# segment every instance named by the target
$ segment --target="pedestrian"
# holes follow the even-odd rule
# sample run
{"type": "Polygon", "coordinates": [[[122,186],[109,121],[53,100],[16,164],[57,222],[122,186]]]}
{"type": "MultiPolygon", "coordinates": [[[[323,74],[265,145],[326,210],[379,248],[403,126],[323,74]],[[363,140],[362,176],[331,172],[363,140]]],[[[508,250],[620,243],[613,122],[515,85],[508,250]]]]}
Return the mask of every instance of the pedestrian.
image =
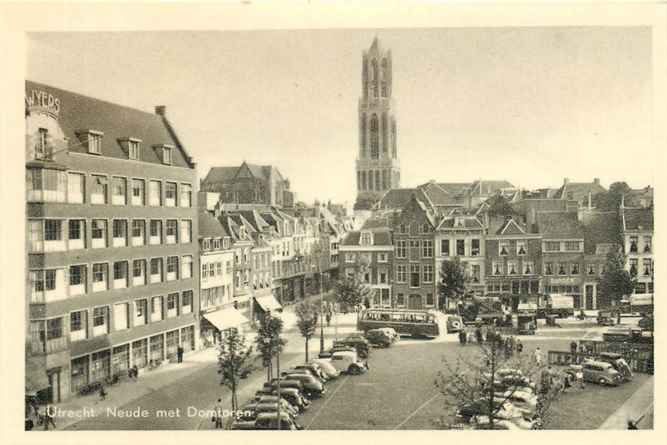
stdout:
{"type": "Polygon", "coordinates": [[[183,359],[184,349],[182,346],[183,345],[179,345],[177,349],[177,361],[178,363],[182,363],[183,359]]]}
{"type": "Polygon", "coordinates": [[[542,352],[538,346],[534,351],[534,353],[533,355],[535,363],[538,367],[542,365],[542,359],[543,361],[542,352]]]}
{"type": "Polygon", "coordinates": [[[329,327],[331,322],[332,314],[330,311],[327,311],[326,316],[327,327],[329,327]]]}
{"type": "Polygon", "coordinates": [[[465,334],[463,330],[460,330],[458,334],[459,341],[460,345],[462,345],[463,346],[465,342],[464,339],[465,334]]]}
{"type": "Polygon", "coordinates": [[[572,354],[575,355],[577,352],[577,343],[574,339],[570,344],[570,349],[572,354]]]}
{"type": "Polygon", "coordinates": [[[54,430],[56,429],[55,419],[56,411],[55,407],[52,404],[48,403],[45,407],[45,413],[43,419],[44,426],[44,430],[49,430],[49,425],[52,425],[54,430]]]}
{"type": "Polygon", "coordinates": [[[483,338],[481,329],[478,325],[475,330],[475,335],[477,343],[479,344],[483,343],[483,338]]]}
{"type": "Polygon", "coordinates": [[[102,401],[106,399],[106,396],[107,394],[103,385],[100,385],[99,396],[100,396],[100,400],[102,401]]]}
{"type": "Polygon", "coordinates": [[[517,339],[516,342],[516,349],[519,356],[522,353],[523,349],[523,345],[520,339],[517,339]]]}
{"type": "Polygon", "coordinates": [[[466,329],[463,329],[463,344],[466,345],[468,341],[468,333],[466,329]]]}
{"type": "Polygon", "coordinates": [[[223,399],[219,398],[214,408],[214,410],[215,416],[214,414],[215,429],[222,429],[223,427],[223,414],[224,412],[222,404],[222,400],[223,399]]]}

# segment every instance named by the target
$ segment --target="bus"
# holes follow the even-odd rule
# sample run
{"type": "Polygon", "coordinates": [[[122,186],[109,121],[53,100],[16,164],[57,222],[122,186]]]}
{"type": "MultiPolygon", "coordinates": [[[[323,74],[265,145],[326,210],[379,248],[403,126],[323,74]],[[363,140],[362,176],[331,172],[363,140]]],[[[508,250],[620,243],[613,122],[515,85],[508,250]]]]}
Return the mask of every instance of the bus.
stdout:
{"type": "Polygon", "coordinates": [[[362,311],[357,322],[357,329],[365,333],[371,329],[384,328],[392,328],[400,335],[408,335],[418,337],[430,337],[434,338],[440,336],[440,330],[436,313],[432,311],[425,310],[381,309],[369,309],[362,311]]]}

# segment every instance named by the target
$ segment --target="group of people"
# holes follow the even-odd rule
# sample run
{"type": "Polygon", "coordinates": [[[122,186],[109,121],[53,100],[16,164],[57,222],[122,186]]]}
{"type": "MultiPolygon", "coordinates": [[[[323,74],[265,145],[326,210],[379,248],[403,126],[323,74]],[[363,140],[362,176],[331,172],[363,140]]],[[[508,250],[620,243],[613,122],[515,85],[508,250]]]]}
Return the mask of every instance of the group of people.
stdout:
{"type": "Polygon", "coordinates": [[[520,339],[514,337],[513,335],[505,336],[491,329],[487,330],[485,333],[479,325],[473,331],[469,331],[467,327],[459,330],[459,342],[463,347],[474,339],[479,344],[487,343],[492,344],[495,342],[495,347],[504,349],[505,357],[509,359],[516,351],[519,355],[523,350],[523,345],[520,339]]]}
{"type": "Polygon", "coordinates": [[[49,430],[51,427],[56,430],[55,416],[56,418],[56,408],[51,404],[47,404],[42,407],[38,403],[37,399],[33,397],[26,403],[25,430],[30,431],[39,425],[43,426],[44,430],[49,430]]]}

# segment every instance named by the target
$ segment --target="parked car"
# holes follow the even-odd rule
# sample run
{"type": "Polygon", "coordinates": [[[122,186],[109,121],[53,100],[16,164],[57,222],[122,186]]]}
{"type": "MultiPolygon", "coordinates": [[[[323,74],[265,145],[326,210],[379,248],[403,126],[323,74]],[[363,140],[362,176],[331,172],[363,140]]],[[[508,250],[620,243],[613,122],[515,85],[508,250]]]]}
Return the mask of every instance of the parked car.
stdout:
{"type": "MultiPolygon", "coordinates": [[[[510,390],[516,390],[520,388],[526,391],[530,391],[534,393],[536,385],[518,369],[509,369],[505,368],[496,371],[494,378],[494,391],[499,391],[504,392],[510,390]]],[[[491,376],[490,373],[486,372],[482,376],[484,384],[488,384],[491,376]]]]}
{"type": "Polygon", "coordinates": [[[323,359],[319,358],[311,360],[311,364],[312,363],[320,367],[321,371],[328,377],[326,378],[332,379],[338,377],[340,373],[331,363],[331,359],[323,359]]]}
{"type": "Polygon", "coordinates": [[[288,370],[281,373],[281,377],[291,380],[297,380],[301,382],[304,389],[303,391],[306,396],[310,398],[323,396],[326,392],[326,389],[320,380],[304,370],[288,370]]]}
{"type": "Polygon", "coordinates": [[[613,312],[609,311],[599,311],[598,313],[597,320],[597,324],[601,326],[612,326],[616,323],[615,322],[616,317],[615,317],[613,312]]]}
{"type": "MultiPolygon", "coordinates": [[[[266,412],[278,412],[278,402],[271,403],[267,402],[262,402],[252,401],[245,404],[241,409],[241,411],[246,411],[250,413],[254,413],[255,420],[258,414],[266,412]]],[[[284,412],[290,415],[294,420],[298,414],[298,410],[296,410],[292,407],[289,404],[285,405],[281,403],[280,408],[281,412],[284,412]]],[[[239,419],[242,420],[251,420],[249,419],[239,419]]]]}
{"type": "Polygon", "coordinates": [[[599,361],[587,360],[582,365],[583,376],[585,381],[597,383],[601,385],[617,386],[621,381],[621,375],[608,363],[599,361]]]}
{"type": "Polygon", "coordinates": [[[361,361],[355,351],[335,351],[331,357],[331,363],[339,372],[354,375],[365,373],[368,369],[366,363],[361,361]]]}
{"type": "Polygon", "coordinates": [[[277,412],[266,412],[262,413],[259,413],[255,422],[256,429],[263,430],[275,430],[279,429],[284,430],[302,430],[303,428],[286,413],[281,412],[279,417],[277,412]]]}
{"type": "Polygon", "coordinates": [[[334,344],[329,350],[325,350],[319,353],[318,358],[323,359],[330,359],[334,352],[341,351],[348,351],[357,353],[357,349],[353,346],[350,346],[334,342],[334,344]]]}
{"type": "Polygon", "coordinates": [[[295,406],[288,402],[285,398],[274,395],[265,395],[261,396],[256,396],[254,400],[258,403],[270,403],[274,404],[281,403],[281,409],[283,409],[294,412],[294,414],[299,414],[300,410],[295,406]]]}
{"type": "Polygon", "coordinates": [[[507,391],[503,393],[496,394],[500,397],[507,399],[517,410],[521,411],[524,417],[531,418],[535,417],[537,410],[537,396],[531,390],[520,389],[512,391],[507,391]]]}
{"type": "Polygon", "coordinates": [[[599,354],[597,358],[599,361],[609,363],[620,375],[624,381],[631,381],[633,377],[632,371],[630,367],[621,354],[609,352],[603,352],[599,354]]]}
{"type": "Polygon", "coordinates": [[[256,426],[256,421],[254,420],[235,420],[231,423],[230,428],[232,430],[253,430],[257,429],[256,426]]]}
{"type": "MultiPolygon", "coordinates": [[[[485,398],[481,398],[472,402],[464,404],[458,408],[456,414],[457,418],[461,419],[466,422],[470,422],[473,417],[482,415],[487,416],[489,415],[489,401],[485,398]]],[[[511,402],[507,401],[502,397],[494,397],[494,405],[493,409],[495,412],[494,417],[498,419],[511,420],[515,418],[522,418],[523,414],[514,408],[511,402]]]]}
{"type": "Polygon", "coordinates": [[[374,329],[368,330],[366,334],[366,338],[371,345],[376,345],[382,347],[390,347],[398,339],[398,335],[394,329],[390,328],[380,328],[378,329],[374,329]]]}
{"type": "Polygon", "coordinates": [[[294,370],[298,370],[302,372],[306,372],[318,379],[323,383],[327,382],[330,378],[324,373],[319,365],[311,362],[307,364],[298,365],[293,368],[294,370]]]}
{"type": "MultiPolygon", "coordinates": [[[[304,397],[301,394],[298,390],[291,388],[287,388],[281,387],[280,392],[280,396],[301,412],[305,411],[311,403],[304,397]]],[[[271,387],[264,386],[263,388],[256,392],[255,396],[278,396],[278,390],[271,387]]]]}
{"type": "Polygon", "coordinates": [[[302,394],[304,393],[304,389],[303,385],[299,380],[284,378],[279,379],[273,378],[270,382],[264,383],[264,387],[267,387],[275,390],[278,386],[278,380],[280,380],[280,384],[281,388],[290,388],[298,390],[302,394]]]}
{"type": "Polygon", "coordinates": [[[362,359],[368,358],[370,351],[370,343],[361,333],[353,334],[348,335],[348,336],[342,340],[334,341],[333,348],[336,348],[336,346],[353,347],[357,352],[362,359]]]}

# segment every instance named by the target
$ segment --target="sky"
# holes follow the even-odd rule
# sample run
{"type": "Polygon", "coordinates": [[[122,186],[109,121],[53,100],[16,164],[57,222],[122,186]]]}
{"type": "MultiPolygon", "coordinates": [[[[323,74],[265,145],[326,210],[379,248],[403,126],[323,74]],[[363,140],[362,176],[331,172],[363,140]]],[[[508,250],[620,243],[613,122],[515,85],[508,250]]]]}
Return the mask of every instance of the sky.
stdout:
{"type": "Polygon", "coordinates": [[[239,165],[242,161],[275,166],[289,179],[298,199],[309,202],[315,199],[353,203],[356,192],[355,159],[359,151],[357,102],[361,94],[361,57],[375,36],[393,53],[393,87],[403,188],[430,181],[463,182],[506,179],[520,188],[559,187],[565,177],[576,182],[589,182],[598,177],[605,186],[620,179],[635,188],[654,183],[656,158],[652,138],[651,28],[631,27],[525,27],[497,28],[366,29],[191,32],[29,33],[27,79],[151,112],[156,104],[167,106],[167,116],[197,164],[199,177],[204,177],[211,166],[239,165]]]}

